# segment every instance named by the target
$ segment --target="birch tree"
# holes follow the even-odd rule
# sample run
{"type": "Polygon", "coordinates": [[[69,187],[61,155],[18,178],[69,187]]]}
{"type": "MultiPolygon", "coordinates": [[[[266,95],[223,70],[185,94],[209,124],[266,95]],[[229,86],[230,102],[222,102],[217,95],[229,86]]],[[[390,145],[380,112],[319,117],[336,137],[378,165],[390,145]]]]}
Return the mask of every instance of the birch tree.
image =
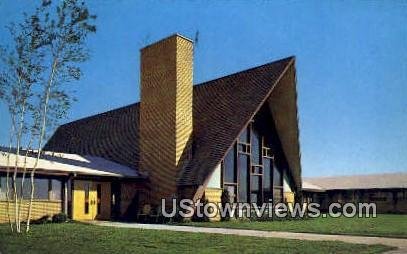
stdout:
{"type": "Polygon", "coordinates": [[[39,94],[38,115],[40,120],[37,153],[35,164],[31,172],[31,183],[30,200],[26,228],[27,233],[30,229],[30,223],[35,189],[34,178],[35,172],[42,154],[42,148],[46,138],[47,130],[65,116],[73,98],[70,88],[67,85],[73,81],[79,80],[81,76],[80,64],[89,58],[88,50],[86,46],[86,39],[89,34],[96,32],[96,26],[92,23],[96,16],[90,14],[87,7],[84,2],[75,0],[67,0],[60,3],[56,8],[56,12],[51,11],[52,6],[51,1],[45,1],[42,6],[50,8],[43,8],[36,21],[37,30],[41,35],[41,49],[48,63],[47,68],[47,75],[42,86],[42,93],[39,94]]]}
{"type": "Polygon", "coordinates": [[[41,68],[40,62],[41,58],[31,41],[33,37],[31,21],[26,15],[24,21],[17,25],[11,24],[9,28],[10,33],[14,46],[9,48],[3,47],[0,49],[3,68],[0,77],[3,89],[1,96],[5,102],[10,114],[10,137],[7,155],[6,191],[7,207],[7,211],[11,229],[13,232],[13,228],[10,217],[10,191],[9,180],[11,164],[10,157],[12,148],[14,143],[16,155],[13,168],[12,179],[12,198],[14,202],[14,219],[16,232],[21,232],[21,222],[20,218],[21,210],[21,201],[23,197],[23,191],[25,172],[23,173],[22,182],[20,183],[21,189],[17,191],[17,176],[20,163],[19,157],[23,144],[23,136],[27,133],[29,120],[27,118],[28,111],[33,109],[31,102],[31,98],[33,95],[33,85],[37,83],[41,68]],[[19,199],[19,191],[21,196],[19,199]]]}
{"type": "Polygon", "coordinates": [[[92,23],[96,17],[90,14],[84,2],[77,0],[64,0],[54,4],[48,0],[44,0],[31,16],[24,13],[24,20],[16,26],[11,24],[10,32],[12,39],[12,47],[0,47],[1,52],[0,79],[0,97],[5,103],[9,111],[11,120],[9,149],[7,155],[8,166],[6,179],[7,185],[6,190],[7,208],[11,231],[21,232],[21,208],[24,198],[24,184],[25,176],[28,171],[27,164],[27,157],[31,155],[30,149],[35,148],[35,162],[33,167],[29,169],[31,183],[28,212],[26,220],[26,232],[30,231],[30,224],[35,193],[35,172],[42,155],[42,148],[49,132],[66,114],[74,98],[72,94],[73,90],[69,85],[71,82],[79,80],[81,76],[80,64],[89,58],[88,50],[86,46],[86,39],[89,34],[96,32],[96,27],[92,23]],[[23,145],[26,149],[23,155],[22,168],[22,176],[19,190],[17,190],[17,175],[21,167],[20,156],[23,145]],[[11,199],[14,204],[14,228],[10,215],[11,199]],[[16,154],[14,164],[10,160],[10,156],[14,146],[16,154]],[[12,191],[10,191],[9,180],[12,174],[12,191]],[[10,172],[13,167],[14,171],[10,172]]]}

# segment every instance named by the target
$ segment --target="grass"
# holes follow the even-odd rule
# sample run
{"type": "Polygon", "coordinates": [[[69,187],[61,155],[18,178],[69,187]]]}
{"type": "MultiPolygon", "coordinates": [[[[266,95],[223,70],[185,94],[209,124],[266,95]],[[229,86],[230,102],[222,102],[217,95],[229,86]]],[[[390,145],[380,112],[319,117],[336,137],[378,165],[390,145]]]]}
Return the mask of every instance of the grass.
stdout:
{"type": "Polygon", "coordinates": [[[381,253],[394,248],[381,245],[368,245],[352,244],[330,241],[323,241],[317,242],[268,238],[262,238],[214,234],[192,233],[150,230],[104,227],[72,223],[54,224],[34,225],[30,234],[11,235],[7,224],[0,225],[0,253],[86,253],[188,253],[192,252],[197,253],[311,253],[381,253]]]}
{"type": "Polygon", "coordinates": [[[309,233],[334,234],[356,235],[369,236],[377,236],[403,238],[407,238],[407,215],[378,214],[376,218],[348,218],[344,217],[334,218],[329,217],[325,218],[320,218],[297,220],[262,221],[261,222],[245,221],[230,221],[214,223],[200,222],[188,223],[188,225],[198,226],[213,227],[248,229],[268,231],[308,232],[309,233]]]}

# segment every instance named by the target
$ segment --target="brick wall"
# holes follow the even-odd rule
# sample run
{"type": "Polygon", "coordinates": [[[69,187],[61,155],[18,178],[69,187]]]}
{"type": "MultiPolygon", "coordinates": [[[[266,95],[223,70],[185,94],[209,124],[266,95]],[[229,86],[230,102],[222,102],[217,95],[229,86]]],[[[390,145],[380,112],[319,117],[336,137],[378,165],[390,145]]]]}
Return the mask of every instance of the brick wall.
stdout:
{"type": "MultiPolygon", "coordinates": [[[[38,219],[46,215],[52,216],[53,215],[62,212],[62,201],[37,200],[33,200],[32,220],[38,219]]],[[[7,209],[7,201],[0,201],[0,223],[8,222],[7,209]]],[[[21,207],[22,209],[21,217],[22,221],[26,221],[28,214],[29,202],[28,200],[24,200],[21,207]]],[[[14,203],[10,203],[10,215],[13,221],[14,219],[14,203]]]]}
{"type": "Polygon", "coordinates": [[[176,179],[178,170],[182,165],[182,156],[188,149],[188,145],[192,132],[192,73],[192,68],[193,45],[191,41],[180,36],[174,35],[147,47],[141,50],[141,92],[140,115],[140,170],[148,174],[151,188],[151,202],[158,204],[161,198],[169,198],[176,193],[176,179]]]}
{"type": "MultiPolygon", "coordinates": [[[[222,190],[221,188],[206,188],[205,191],[205,200],[206,198],[208,202],[218,204],[220,205],[221,202],[222,190]]],[[[218,212],[217,215],[215,217],[211,218],[208,219],[211,221],[220,221],[221,219],[221,217],[218,210],[218,212]]]]}

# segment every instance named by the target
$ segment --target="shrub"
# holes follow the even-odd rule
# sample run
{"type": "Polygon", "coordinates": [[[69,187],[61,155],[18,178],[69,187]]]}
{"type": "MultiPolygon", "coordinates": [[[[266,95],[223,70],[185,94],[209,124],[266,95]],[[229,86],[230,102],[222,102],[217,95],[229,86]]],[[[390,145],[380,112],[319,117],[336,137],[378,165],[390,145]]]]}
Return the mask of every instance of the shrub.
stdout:
{"type": "Polygon", "coordinates": [[[32,221],[31,223],[34,224],[44,224],[52,222],[52,218],[48,215],[45,215],[41,217],[41,218],[33,220],[32,221]]]}
{"type": "MultiPolygon", "coordinates": [[[[226,207],[227,204],[231,206],[232,206],[233,202],[231,199],[230,195],[228,190],[223,190],[222,193],[221,199],[221,203],[222,207],[226,207]]],[[[226,217],[221,217],[221,220],[224,221],[228,221],[232,218],[229,216],[224,216],[226,217]]]]}
{"type": "Polygon", "coordinates": [[[52,222],[55,223],[62,223],[68,221],[68,216],[64,213],[59,213],[52,216],[52,222]]]}

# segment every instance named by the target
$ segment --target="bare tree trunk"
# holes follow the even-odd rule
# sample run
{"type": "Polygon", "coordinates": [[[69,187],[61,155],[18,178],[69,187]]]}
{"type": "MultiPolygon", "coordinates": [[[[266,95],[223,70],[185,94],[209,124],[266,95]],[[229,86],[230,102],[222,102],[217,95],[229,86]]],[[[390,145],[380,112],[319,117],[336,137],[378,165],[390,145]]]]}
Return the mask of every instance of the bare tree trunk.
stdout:
{"type": "Polygon", "coordinates": [[[35,171],[37,167],[42,151],[42,143],[45,135],[47,116],[48,104],[51,91],[51,88],[54,80],[54,76],[56,71],[57,65],[57,57],[55,57],[53,61],[51,73],[49,78],[45,92],[45,99],[43,107],[42,117],[42,121],[40,131],[39,141],[38,152],[34,166],[32,170],[31,171],[31,188],[29,208],[26,227],[26,232],[29,232],[30,228],[30,222],[32,214],[32,208],[34,196],[35,187],[34,180],[35,171]]]}
{"type": "Polygon", "coordinates": [[[12,122],[10,134],[9,145],[7,156],[6,175],[6,193],[7,211],[7,215],[10,228],[11,232],[14,232],[14,229],[13,224],[11,220],[10,213],[10,187],[9,183],[10,173],[10,158],[12,146],[13,138],[15,134],[15,123],[14,116],[12,116],[12,122]]]}
{"type": "Polygon", "coordinates": [[[20,233],[21,231],[20,225],[19,210],[18,202],[17,181],[17,174],[19,166],[19,162],[20,148],[21,142],[22,126],[24,119],[24,115],[23,111],[25,111],[25,106],[22,106],[22,110],[20,118],[20,126],[17,135],[17,145],[16,152],[15,165],[13,177],[13,182],[14,198],[15,212],[15,216],[16,232],[20,233]]]}
{"type": "Polygon", "coordinates": [[[24,167],[21,181],[20,192],[19,209],[18,220],[21,228],[21,217],[22,205],[24,197],[24,188],[25,178],[27,170],[27,158],[29,154],[30,148],[31,150],[31,146],[33,139],[33,135],[31,135],[30,140],[28,144],[24,159],[24,167]]]}
{"type": "MultiPolygon", "coordinates": [[[[21,232],[20,221],[19,216],[18,218],[19,212],[18,200],[17,183],[17,176],[19,164],[19,158],[21,146],[21,139],[23,131],[24,125],[24,121],[26,106],[26,101],[25,97],[22,101],[20,114],[19,125],[16,134],[16,154],[14,171],[13,178],[13,187],[14,193],[13,193],[15,209],[15,216],[16,232],[19,233],[21,232]]],[[[21,78],[19,75],[18,78],[19,89],[21,89],[21,78]]],[[[19,91],[19,95],[21,96],[21,91],[19,91]]]]}

